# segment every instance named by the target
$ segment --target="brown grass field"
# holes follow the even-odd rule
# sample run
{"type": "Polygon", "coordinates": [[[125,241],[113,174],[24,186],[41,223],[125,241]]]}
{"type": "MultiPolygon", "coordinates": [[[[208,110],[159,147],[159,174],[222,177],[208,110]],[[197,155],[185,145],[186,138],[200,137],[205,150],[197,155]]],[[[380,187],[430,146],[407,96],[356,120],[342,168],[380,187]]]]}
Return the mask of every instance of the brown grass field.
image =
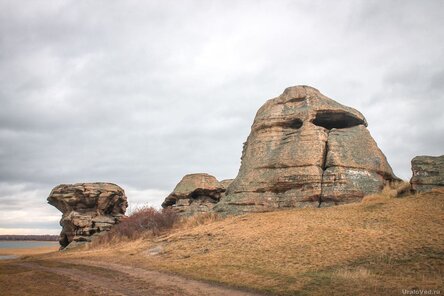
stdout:
{"type": "MultiPolygon", "coordinates": [[[[48,275],[49,282],[61,281],[62,274],[49,274],[51,266],[62,266],[74,262],[102,262],[102,269],[108,264],[116,264],[141,270],[155,270],[203,281],[246,289],[257,293],[283,295],[402,295],[402,289],[432,289],[444,293],[444,194],[441,190],[425,194],[408,196],[403,198],[390,198],[386,195],[368,196],[360,203],[327,208],[297,209],[265,213],[251,214],[223,219],[212,216],[206,219],[201,217],[185,224],[162,236],[129,241],[111,242],[66,252],[56,252],[0,262],[0,291],[15,291],[21,292],[1,295],[49,295],[38,285],[26,292],[24,287],[38,283],[48,275]],[[46,265],[45,270],[26,269],[19,264],[35,264],[46,265]]],[[[74,284],[71,277],[61,289],[59,295],[71,295],[74,284]]],[[[101,294],[92,288],[81,292],[86,295],[101,294]]],[[[178,291],[159,295],[182,295],[178,291]]],[[[94,267],[84,267],[84,273],[94,267]]],[[[76,295],[83,295],[78,290],[76,295]]]]}
{"type": "Polygon", "coordinates": [[[8,255],[25,256],[32,255],[43,254],[51,252],[54,252],[58,250],[60,246],[59,245],[55,245],[53,246],[47,246],[31,248],[14,248],[0,249],[0,255],[8,255]]]}

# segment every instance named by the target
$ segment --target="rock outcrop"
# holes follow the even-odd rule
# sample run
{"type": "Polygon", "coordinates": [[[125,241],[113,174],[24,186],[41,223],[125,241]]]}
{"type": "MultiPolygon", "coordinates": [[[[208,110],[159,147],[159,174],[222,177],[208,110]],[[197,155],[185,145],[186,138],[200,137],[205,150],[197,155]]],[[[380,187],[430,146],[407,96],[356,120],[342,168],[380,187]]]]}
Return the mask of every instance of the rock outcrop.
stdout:
{"type": "Polygon", "coordinates": [[[267,101],[258,111],[242,153],[242,163],[238,174],[227,190],[225,195],[215,208],[216,211],[234,214],[246,212],[268,211],[278,208],[326,205],[359,201],[363,196],[380,191],[386,183],[399,180],[394,174],[385,157],[369,133],[366,120],[360,112],[352,108],[342,105],[323,95],[316,89],[306,86],[289,87],[278,97],[267,101]]]}
{"type": "Polygon", "coordinates": [[[226,190],[231,183],[232,183],[234,179],[225,179],[221,181],[220,180],[220,184],[222,188],[226,190]]]}
{"type": "Polygon", "coordinates": [[[63,213],[60,223],[62,229],[59,241],[62,249],[68,247],[73,247],[80,244],[91,241],[93,237],[100,235],[109,230],[115,224],[119,222],[124,215],[128,205],[126,196],[123,189],[115,184],[107,183],[79,183],[77,184],[64,184],[56,186],[49,195],[47,201],[63,213]]]}
{"type": "Polygon", "coordinates": [[[196,174],[191,174],[185,175],[182,179],[176,186],[173,191],[165,200],[162,204],[162,208],[171,208],[175,210],[180,214],[186,216],[192,215],[198,213],[211,212],[216,203],[218,203],[225,191],[227,186],[231,183],[231,180],[224,180],[220,182],[212,175],[201,173],[196,174]]]}
{"type": "Polygon", "coordinates": [[[433,156],[416,156],[411,162],[413,175],[411,179],[412,190],[419,193],[429,191],[435,188],[440,188],[444,189],[444,155],[435,157],[433,156]]]}

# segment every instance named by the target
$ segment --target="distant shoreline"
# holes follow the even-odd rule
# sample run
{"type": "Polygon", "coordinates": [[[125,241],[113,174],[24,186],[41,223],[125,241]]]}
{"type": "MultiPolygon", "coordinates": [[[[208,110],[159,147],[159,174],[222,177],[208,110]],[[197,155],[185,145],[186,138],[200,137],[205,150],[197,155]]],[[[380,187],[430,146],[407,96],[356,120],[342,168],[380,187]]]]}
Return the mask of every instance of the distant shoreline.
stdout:
{"type": "Polygon", "coordinates": [[[39,241],[33,240],[29,241],[9,240],[0,240],[0,260],[13,259],[11,256],[15,256],[18,257],[26,255],[40,254],[45,253],[56,251],[60,248],[59,242],[51,241],[39,241]]]}
{"type": "Polygon", "coordinates": [[[59,235],[0,235],[0,241],[58,241],[59,239],[59,235]]]}
{"type": "Polygon", "coordinates": [[[9,249],[26,249],[33,248],[48,247],[59,246],[58,242],[54,241],[39,241],[33,240],[29,241],[23,240],[22,241],[16,240],[13,241],[9,240],[0,240],[0,250],[9,249]]]}
{"type": "Polygon", "coordinates": [[[0,242],[16,242],[14,241],[19,242],[45,242],[52,243],[56,243],[59,241],[47,240],[8,240],[0,239],[0,242]]]}

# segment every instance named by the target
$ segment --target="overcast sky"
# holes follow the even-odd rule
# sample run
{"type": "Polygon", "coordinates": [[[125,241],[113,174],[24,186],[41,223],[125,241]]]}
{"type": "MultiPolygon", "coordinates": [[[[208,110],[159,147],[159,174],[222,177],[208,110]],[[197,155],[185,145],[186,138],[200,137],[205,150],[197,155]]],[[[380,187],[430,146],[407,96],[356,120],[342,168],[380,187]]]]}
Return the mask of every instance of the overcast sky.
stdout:
{"type": "Polygon", "coordinates": [[[268,99],[278,96],[286,87],[301,84],[314,86],[327,96],[361,111],[369,121],[369,129],[398,176],[407,180],[411,177],[410,162],[415,155],[442,155],[444,148],[444,1],[257,1],[34,1],[0,0],[0,233],[59,233],[60,212],[45,202],[52,188],[61,183],[104,181],[117,183],[125,189],[132,208],[146,203],[157,207],[185,173],[208,172],[219,179],[234,178],[239,168],[242,145],[248,135],[257,109],[268,99]]]}

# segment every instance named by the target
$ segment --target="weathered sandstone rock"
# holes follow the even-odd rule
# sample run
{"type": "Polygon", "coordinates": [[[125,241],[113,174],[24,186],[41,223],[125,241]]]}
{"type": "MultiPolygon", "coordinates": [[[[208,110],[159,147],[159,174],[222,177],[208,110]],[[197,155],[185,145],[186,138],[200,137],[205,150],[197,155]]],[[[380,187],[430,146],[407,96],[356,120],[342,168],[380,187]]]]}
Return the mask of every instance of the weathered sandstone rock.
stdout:
{"type": "Polygon", "coordinates": [[[114,184],[108,183],[79,183],[77,184],[64,184],[56,186],[51,192],[47,201],[63,213],[60,223],[62,227],[59,241],[62,248],[71,247],[75,246],[81,243],[88,242],[95,236],[99,235],[111,229],[114,224],[118,223],[125,213],[127,206],[127,198],[122,188],[114,184]]]}
{"type": "Polygon", "coordinates": [[[413,175],[411,181],[412,189],[417,192],[424,192],[429,191],[435,188],[444,188],[444,155],[435,157],[431,156],[416,156],[412,161],[412,169],[413,175]]]}
{"type": "Polygon", "coordinates": [[[220,186],[221,184],[222,188],[227,189],[229,185],[233,182],[234,179],[226,179],[221,181],[220,182],[220,186]]]}
{"type": "Polygon", "coordinates": [[[211,212],[215,204],[218,202],[225,191],[227,186],[231,183],[231,180],[225,180],[220,182],[214,177],[208,174],[201,173],[197,174],[189,174],[183,177],[181,181],[176,186],[173,191],[165,200],[162,204],[163,209],[170,207],[182,215],[192,215],[196,213],[211,212]]]}
{"type": "Polygon", "coordinates": [[[268,211],[278,208],[326,205],[358,201],[365,195],[380,191],[386,183],[399,180],[394,174],[384,155],[377,146],[366,127],[367,123],[363,115],[355,109],[342,105],[323,95],[316,89],[306,86],[289,87],[278,97],[267,101],[258,111],[242,153],[242,162],[238,175],[228,188],[225,195],[214,209],[219,212],[238,213],[256,211],[268,211]]]}

